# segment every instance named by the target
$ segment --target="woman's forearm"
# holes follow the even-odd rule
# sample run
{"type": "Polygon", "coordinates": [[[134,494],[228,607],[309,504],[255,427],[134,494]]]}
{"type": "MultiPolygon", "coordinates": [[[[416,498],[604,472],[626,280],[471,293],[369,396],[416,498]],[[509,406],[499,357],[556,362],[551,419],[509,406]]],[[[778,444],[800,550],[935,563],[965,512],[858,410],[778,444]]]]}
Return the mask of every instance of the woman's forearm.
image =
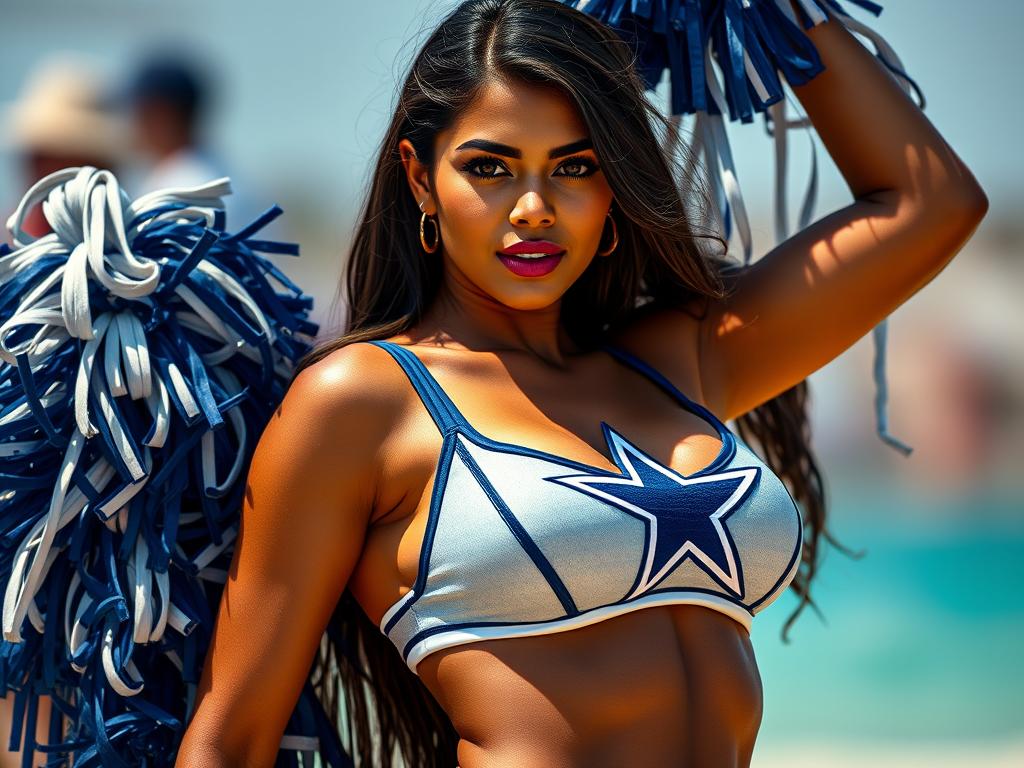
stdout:
{"type": "Polygon", "coordinates": [[[894,193],[922,202],[951,198],[984,199],[984,194],[975,178],[912,99],[904,92],[888,69],[837,20],[831,19],[804,31],[816,46],[825,69],[806,84],[792,88],[855,197],[861,199],[894,193]]]}

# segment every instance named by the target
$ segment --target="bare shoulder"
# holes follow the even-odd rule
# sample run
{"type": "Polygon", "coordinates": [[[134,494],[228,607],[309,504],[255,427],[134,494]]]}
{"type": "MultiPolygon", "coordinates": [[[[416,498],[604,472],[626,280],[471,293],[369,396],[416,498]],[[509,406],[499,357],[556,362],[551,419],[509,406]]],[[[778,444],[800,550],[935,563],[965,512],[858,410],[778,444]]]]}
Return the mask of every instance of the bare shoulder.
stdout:
{"type": "Polygon", "coordinates": [[[253,468],[253,480],[257,481],[266,473],[280,475],[289,467],[309,484],[320,484],[319,492],[324,499],[342,494],[349,509],[359,509],[366,515],[372,515],[382,451],[403,412],[408,397],[401,380],[405,376],[384,351],[369,344],[353,343],[335,350],[303,369],[296,375],[262,435],[253,468]]]}
{"type": "Polygon", "coordinates": [[[260,437],[247,478],[235,550],[197,697],[197,709],[182,744],[180,764],[199,764],[204,748],[215,747],[239,765],[271,765],[329,619],[362,553],[377,494],[382,447],[393,425],[402,393],[396,379],[372,345],[354,344],[334,351],[298,372],[260,437]]]}
{"type": "Polygon", "coordinates": [[[610,342],[641,359],[660,372],[691,399],[706,406],[707,401],[701,385],[700,355],[705,327],[701,319],[706,308],[701,298],[692,301],[686,306],[653,308],[649,310],[641,310],[636,317],[611,336],[610,342]]]}
{"type": "Polygon", "coordinates": [[[280,410],[287,406],[306,412],[309,418],[315,418],[323,428],[338,429],[350,440],[374,440],[385,434],[394,424],[407,398],[408,382],[402,371],[384,350],[370,344],[352,343],[331,352],[298,373],[290,385],[280,410]]]}
{"type": "Polygon", "coordinates": [[[315,398],[321,405],[344,410],[356,406],[386,405],[402,395],[400,384],[401,372],[383,349],[367,343],[351,343],[334,350],[296,375],[289,390],[297,389],[301,396],[315,398]]]}

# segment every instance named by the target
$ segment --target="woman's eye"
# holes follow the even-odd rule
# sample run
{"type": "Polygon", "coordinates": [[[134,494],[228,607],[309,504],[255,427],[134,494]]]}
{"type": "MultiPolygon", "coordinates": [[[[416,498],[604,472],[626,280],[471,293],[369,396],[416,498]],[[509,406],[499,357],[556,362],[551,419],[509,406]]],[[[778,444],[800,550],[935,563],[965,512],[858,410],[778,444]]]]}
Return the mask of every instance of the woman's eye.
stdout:
{"type": "MultiPolygon", "coordinates": [[[[505,171],[504,164],[496,159],[485,157],[480,157],[469,161],[462,166],[463,170],[477,177],[493,179],[512,175],[505,171]]],[[[554,175],[570,178],[583,178],[593,175],[598,169],[596,163],[585,157],[570,158],[559,166],[554,175]]]]}
{"type": "Polygon", "coordinates": [[[495,178],[501,175],[508,175],[506,174],[498,174],[493,171],[500,170],[503,166],[498,162],[494,160],[485,158],[479,158],[466,163],[462,168],[477,176],[485,178],[495,178]]]}
{"type": "Polygon", "coordinates": [[[597,165],[588,159],[583,157],[578,158],[571,158],[561,165],[559,170],[567,172],[558,174],[572,178],[583,178],[594,174],[598,169],[597,165]]]}
{"type": "Polygon", "coordinates": [[[590,158],[581,156],[567,159],[557,169],[566,172],[557,174],[566,178],[586,178],[593,175],[599,171],[601,167],[590,158]]]}

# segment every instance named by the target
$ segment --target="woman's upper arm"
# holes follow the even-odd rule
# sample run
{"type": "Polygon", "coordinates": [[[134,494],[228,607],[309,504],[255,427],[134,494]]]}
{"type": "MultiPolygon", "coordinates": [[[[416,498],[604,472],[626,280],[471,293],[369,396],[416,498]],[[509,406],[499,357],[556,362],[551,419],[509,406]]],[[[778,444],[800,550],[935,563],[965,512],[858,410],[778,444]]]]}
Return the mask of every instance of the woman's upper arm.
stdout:
{"type": "Polygon", "coordinates": [[[345,347],[299,373],[258,441],[249,472],[238,538],[197,695],[197,705],[179,752],[179,766],[191,766],[189,755],[213,748],[247,765],[272,765],[284,730],[309,671],[327,623],[361,553],[374,498],[377,449],[386,428],[380,394],[365,384],[367,371],[359,365],[360,352],[345,347]]]}
{"type": "Polygon", "coordinates": [[[987,207],[984,197],[951,197],[917,204],[907,196],[879,194],[872,199],[863,199],[830,214],[781,243],[741,273],[728,299],[713,303],[701,329],[700,377],[711,408],[723,421],[734,418],[789,389],[838,356],[936,276],[974,232],[987,207]]]}

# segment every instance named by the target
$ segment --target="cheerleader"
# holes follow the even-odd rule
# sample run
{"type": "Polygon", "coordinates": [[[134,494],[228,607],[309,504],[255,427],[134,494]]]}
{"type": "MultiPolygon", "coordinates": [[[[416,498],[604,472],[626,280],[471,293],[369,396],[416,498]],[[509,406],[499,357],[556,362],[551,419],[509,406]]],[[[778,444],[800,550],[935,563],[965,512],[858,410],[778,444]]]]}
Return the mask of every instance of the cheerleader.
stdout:
{"type": "MultiPolygon", "coordinates": [[[[942,269],[970,237],[988,208],[984,191],[909,95],[915,88],[883,40],[875,57],[851,33],[871,33],[830,0],[659,3],[467,0],[444,19],[415,57],[379,151],[346,269],[348,320],[344,335],[314,345],[307,297],[259,253],[295,253],[294,247],[255,237],[278,210],[234,231],[222,219],[227,180],[131,200],[102,169],[74,168],[39,182],[10,219],[17,249],[2,258],[0,344],[11,398],[0,443],[18,462],[1,520],[7,548],[3,679],[32,734],[37,696],[50,695],[71,726],[51,717],[49,752],[76,765],[230,766],[325,765],[493,766],[749,766],[763,712],[763,691],[749,632],[754,619],[791,588],[806,608],[825,542],[842,547],[828,532],[821,477],[808,438],[805,379],[871,330],[884,353],[884,319],[942,269]],[[722,121],[769,115],[780,152],[786,128],[779,75],[789,83],[852,192],[849,205],[803,226],[753,263],[741,198],[722,121]],[[19,229],[25,207],[45,197],[55,238],[34,240],[19,229]],[[672,114],[664,115],[645,94],[664,67],[672,70],[672,114]],[[741,260],[725,252],[734,226],[744,246],[741,260]],[[679,117],[692,111],[702,121],[689,139],[679,117]]],[[[905,454],[910,449],[887,432],[882,385],[875,408],[880,437],[905,454]]]]}
{"type": "MultiPolygon", "coordinates": [[[[595,17],[549,0],[469,0],[447,16],[416,56],[383,140],[347,266],[349,309],[347,332],[307,355],[258,444],[248,480],[240,535],[179,766],[268,765],[312,663],[316,679],[341,681],[349,749],[360,765],[389,765],[394,752],[416,766],[749,766],[762,713],[762,689],[749,633],[751,621],[789,586],[806,606],[826,531],[821,480],[807,440],[805,381],[933,279],[971,236],[988,207],[984,191],[888,68],[853,37],[834,3],[744,3],[745,54],[755,59],[750,39],[806,36],[803,81],[792,88],[851,190],[851,203],[806,226],[749,266],[738,265],[708,246],[724,244],[705,220],[697,185],[683,187],[663,145],[673,126],[645,99],[635,46],[595,17]]],[[[690,4],[700,52],[701,23],[736,33],[738,3],[690,4]]],[[[729,98],[737,113],[758,94],[752,87],[729,98]]]]}

